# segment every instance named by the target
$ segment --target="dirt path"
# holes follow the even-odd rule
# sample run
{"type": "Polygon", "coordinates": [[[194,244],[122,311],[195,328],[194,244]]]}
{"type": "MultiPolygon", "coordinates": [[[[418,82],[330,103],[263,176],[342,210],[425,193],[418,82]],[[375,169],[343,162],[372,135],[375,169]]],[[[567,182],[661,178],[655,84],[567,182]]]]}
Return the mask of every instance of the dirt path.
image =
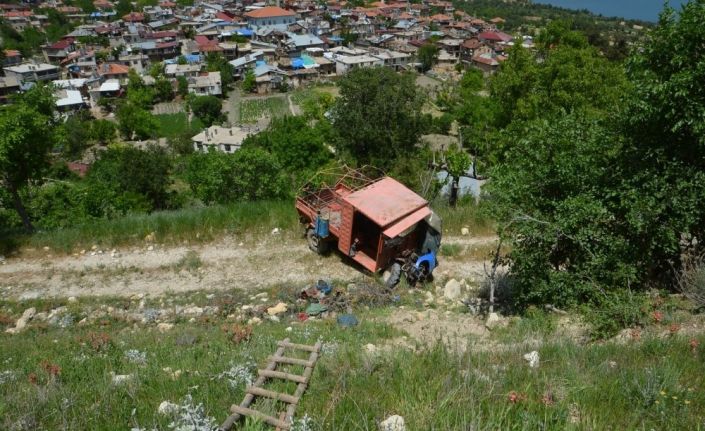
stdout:
{"type": "MultiPolygon", "coordinates": [[[[337,252],[323,258],[311,252],[303,239],[286,235],[271,235],[264,238],[244,242],[231,236],[209,244],[194,246],[162,247],[156,245],[110,250],[94,250],[81,255],[55,257],[10,259],[0,266],[0,298],[17,299],[49,296],[56,297],[79,296],[128,296],[138,293],[160,294],[198,290],[253,289],[288,283],[303,285],[322,278],[344,282],[359,280],[367,276],[337,252]]],[[[461,255],[456,257],[442,258],[437,277],[441,279],[453,277],[477,281],[483,275],[483,262],[469,260],[461,255]]],[[[445,239],[445,243],[481,245],[494,243],[494,238],[472,238],[457,237],[445,239]]]]}

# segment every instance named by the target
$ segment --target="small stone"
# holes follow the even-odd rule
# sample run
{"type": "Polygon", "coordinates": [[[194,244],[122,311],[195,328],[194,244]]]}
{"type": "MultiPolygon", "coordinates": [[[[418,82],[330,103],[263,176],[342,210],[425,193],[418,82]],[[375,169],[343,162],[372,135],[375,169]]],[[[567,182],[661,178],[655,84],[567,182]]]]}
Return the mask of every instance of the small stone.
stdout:
{"type": "Polygon", "coordinates": [[[269,315],[267,316],[268,320],[269,320],[273,322],[280,322],[280,318],[278,316],[274,315],[269,315]]]}
{"type": "Polygon", "coordinates": [[[454,279],[450,279],[445,285],[443,292],[443,296],[447,299],[453,301],[460,299],[462,292],[461,285],[458,281],[454,279]]]}
{"type": "Polygon", "coordinates": [[[154,250],[154,246],[150,245],[149,247],[148,245],[147,251],[152,251],[154,250]]]}
{"type": "Polygon", "coordinates": [[[531,368],[538,368],[540,359],[539,354],[537,351],[533,351],[529,353],[528,353],[523,356],[524,359],[528,361],[530,369],[531,368]]]}
{"type": "Polygon", "coordinates": [[[91,248],[91,250],[92,250],[94,251],[98,249],[98,246],[97,245],[93,245],[91,248]]]}
{"type": "Polygon", "coordinates": [[[262,292],[257,294],[252,298],[266,298],[268,297],[268,293],[266,292],[262,292]]]}
{"type": "Polygon", "coordinates": [[[87,318],[84,318],[82,319],[78,322],[79,327],[80,326],[85,326],[83,325],[87,324],[87,318]]]}
{"type": "Polygon", "coordinates": [[[377,349],[377,347],[373,344],[370,343],[370,344],[365,345],[365,350],[369,353],[375,353],[377,349]]]}
{"type": "Polygon", "coordinates": [[[184,308],[182,312],[185,315],[195,316],[199,316],[203,314],[204,309],[200,307],[195,306],[191,306],[191,307],[184,308]]]}
{"type": "Polygon", "coordinates": [[[51,249],[47,246],[46,246],[44,247],[43,248],[44,251],[48,251],[51,249]]]}
{"type": "Polygon", "coordinates": [[[469,229],[467,227],[463,227],[462,229],[461,227],[461,235],[466,236],[468,236],[470,233],[469,229]]]}
{"type": "Polygon", "coordinates": [[[271,232],[271,235],[278,235],[280,233],[280,229],[275,227],[271,232]]]}
{"type": "Polygon", "coordinates": [[[111,380],[113,385],[118,386],[130,383],[134,378],[134,376],[130,374],[126,375],[115,375],[114,373],[110,373],[112,374],[112,378],[111,380]]]}
{"type": "Polygon", "coordinates": [[[406,431],[405,423],[403,417],[398,415],[394,415],[389,417],[380,423],[380,431],[406,431]]]}
{"type": "Polygon", "coordinates": [[[280,302],[278,304],[273,307],[271,307],[267,309],[267,313],[271,316],[275,316],[286,312],[288,308],[286,303],[280,302]]]}
{"type": "Polygon", "coordinates": [[[288,327],[284,330],[287,332],[292,332],[293,330],[293,328],[292,327],[288,327]]]}
{"type": "Polygon", "coordinates": [[[178,412],[179,408],[180,407],[176,404],[172,403],[168,401],[165,401],[161,402],[158,408],[158,413],[162,415],[169,416],[174,414],[178,412]]]}
{"type": "Polygon", "coordinates": [[[499,327],[506,327],[508,323],[506,319],[501,318],[497,313],[494,312],[489,314],[487,319],[485,323],[485,327],[489,330],[492,330],[499,327]]]}
{"type": "Polygon", "coordinates": [[[169,331],[174,328],[174,324],[168,323],[160,323],[157,325],[157,329],[160,333],[164,333],[169,331]]]}
{"type": "Polygon", "coordinates": [[[247,323],[250,325],[257,325],[261,323],[262,321],[263,320],[258,317],[251,317],[253,318],[249,319],[247,323]]]}
{"type": "Polygon", "coordinates": [[[71,296],[66,300],[70,303],[74,303],[78,302],[78,299],[76,297],[72,296],[71,296]]]}

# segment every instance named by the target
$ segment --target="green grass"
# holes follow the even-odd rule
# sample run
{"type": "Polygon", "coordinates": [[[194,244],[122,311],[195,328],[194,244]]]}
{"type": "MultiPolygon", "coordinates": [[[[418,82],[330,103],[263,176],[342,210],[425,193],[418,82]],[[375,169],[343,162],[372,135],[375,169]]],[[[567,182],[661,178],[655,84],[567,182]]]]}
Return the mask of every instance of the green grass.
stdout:
{"type": "Polygon", "coordinates": [[[15,236],[9,239],[19,246],[38,248],[47,246],[56,251],[70,252],[89,248],[93,245],[105,247],[143,243],[146,236],[154,231],[156,243],[180,243],[186,240],[196,242],[207,242],[225,234],[241,234],[245,233],[253,235],[268,232],[275,227],[294,231],[298,226],[298,217],[292,201],[283,201],[269,202],[260,202],[245,202],[224,206],[216,206],[157,212],[150,214],[132,215],[112,220],[102,220],[70,228],[36,233],[31,236],[15,236]]]}
{"type": "Polygon", "coordinates": [[[290,113],[288,103],[286,97],[282,96],[276,96],[276,97],[244,99],[241,101],[240,108],[240,123],[256,123],[260,118],[267,117],[273,118],[287,115],[290,113]]]}
{"type": "MultiPolygon", "coordinates": [[[[275,351],[277,341],[287,337],[298,343],[324,342],[324,348],[309,387],[297,409],[297,417],[311,416],[314,430],[342,430],[377,429],[378,422],[395,413],[403,416],[409,430],[442,430],[703,429],[702,417],[705,410],[705,381],[701,372],[705,355],[705,337],[651,336],[630,344],[592,343],[583,345],[554,334],[546,314],[525,318],[484,342],[508,343],[502,349],[475,349],[457,354],[438,345],[415,353],[402,348],[368,355],[364,347],[368,342],[380,347],[400,334],[397,329],[373,320],[392,309],[361,310],[354,311],[362,324],[352,329],[341,329],[333,319],[296,324],[293,315],[282,316],[283,322],[254,325],[251,340],[235,344],[224,329],[234,324],[223,319],[232,310],[223,308],[221,313],[189,323],[186,318],[177,318],[173,330],[162,334],[151,324],[134,326],[128,319],[104,318],[84,326],[73,325],[63,329],[35,322],[24,332],[13,336],[0,331],[0,374],[8,370],[14,377],[0,384],[0,429],[42,429],[109,430],[134,427],[168,429],[171,418],[156,414],[161,401],[179,403],[190,393],[194,404],[202,403],[206,414],[222,423],[230,406],[244,397],[244,382],[230,387],[220,375],[234,364],[253,372],[275,351]],[[522,356],[531,349],[520,344],[535,334],[542,334],[539,368],[529,368],[522,356]],[[111,382],[111,373],[135,375],[132,383],[116,387],[111,382]],[[146,355],[145,364],[131,363],[125,352],[134,349],[146,355]],[[689,343],[693,337],[701,344],[694,350],[689,343]],[[195,342],[181,343],[186,335],[195,342]]],[[[205,305],[225,305],[224,298],[231,298],[238,304],[248,303],[242,290],[211,296],[191,294],[180,300],[205,305]]],[[[64,303],[42,300],[23,304],[0,302],[0,309],[17,317],[30,303],[45,311],[64,303]]],[[[86,315],[81,306],[99,304],[81,299],[81,304],[67,304],[75,322],[86,315]]],[[[136,301],[122,299],[112,303],[116,308],[136,311],[136,301]]],[[[268,388],[292,393],[295,385],[276,381],[268,388]]],[[[274,404],[264,402],[257,407],[274,414],[274,404]]],[[[260,429],[260,424],[249,422],[244,429],[260,429]]],[[[146,307],[158,307],[157,299],[149,299],[146,307]]],[[[294,366],[288,371],[299,374],[302,370],[294,366]]],[[[296,289],[281,290],[286,296],[296,289]]]]}
{"type": "MultiPolygon", "coordinates": [[[[255,235],[267,233],[276,226],[283,231],[299,232],[298,216],[293,201],[275,201],[245,202],[228,205],[155,212],[151,214],[130,215],[118,219],[93,221],[87,224],[59,230],[41,231],[29,236],[16,232],[1,232],[0,239],[5,247],[1,252],[10,253],[13,249],[50,247],[54,252],[73,252],[91,248],[94,244],[104,248],[124,245],[143,244],[146,236],[154,231],[156,242],[170,244],[182,243],[183,241],[198,242],[207,242],[226,234],[244,234],[255,235]]],[[[470,226],[471,235],[484,236],[494,234],[494,223],[483,214],[481,208],[472,203],[463,203],[456,208],[440,205],[433,207],[443,219],[444,233],[458,236],[462,227],[470,226]]]]}
{"type": "Polygon", "coordinates": [[[155,117],[158,123],[158,137],[173,138],[188,133],[194,135],[200,132],[204,127],[201,121],[195,116],[190,125],[188,122],[188,117],[186,113],[177,113],[175,114],[166,114],[156,115],[155,117]]]}

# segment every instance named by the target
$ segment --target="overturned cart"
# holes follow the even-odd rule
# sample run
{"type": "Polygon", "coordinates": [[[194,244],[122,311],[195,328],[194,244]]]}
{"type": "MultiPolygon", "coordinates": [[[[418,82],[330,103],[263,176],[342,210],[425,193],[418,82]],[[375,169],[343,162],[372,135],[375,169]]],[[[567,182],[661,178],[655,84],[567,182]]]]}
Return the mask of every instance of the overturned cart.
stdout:
{"type": "Polygon", "coordinates": [[[438,264],[436,256],[441,240],[441,220],[431,209],[427,201],[394,179],[383,175],[346,168],[340,171],[321,172],[302,188],[296,199],[296,207],[305,230],[309,247],[314,251],[321,254],[336,248],[366,269],[374,273],[389,269],[391,274],[386,284],[391,287],[396,285],[403,273],[410,285],[429,278],[438,264]]]}

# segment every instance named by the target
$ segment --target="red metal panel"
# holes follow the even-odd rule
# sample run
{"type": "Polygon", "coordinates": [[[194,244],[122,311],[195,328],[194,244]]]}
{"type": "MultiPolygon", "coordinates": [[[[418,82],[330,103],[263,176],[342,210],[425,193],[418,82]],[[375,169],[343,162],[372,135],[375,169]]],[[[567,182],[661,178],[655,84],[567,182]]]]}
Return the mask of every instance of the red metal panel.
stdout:
{"type": "Polygon", "coordinates": [[[413,212],[422,207],[427,205],[427,201],[397,181],[389,177],[385,177],[380,180],[349,195],[344,197],[344,201],[348,203],[367,217],[381,227],[385,227],[391,223],[413,212]]]}
{"type": "Polygon", "coordinates": [[[343,204],[342,208],[341,221],[340,230],[339,228],[338,246],[340,251],[347,255],[350,249],[351,243],[352,232],[353,216],[353,207],[349,205],[343,204]]]}
{"type": "Polygon", "coordinates": [[[405,230],[426,217],[432,213],[428,207],[423,207],[411,214],[398,221],[383,232],[384,235],[389,238],[393,238],[395,237],[405,230]]]}

